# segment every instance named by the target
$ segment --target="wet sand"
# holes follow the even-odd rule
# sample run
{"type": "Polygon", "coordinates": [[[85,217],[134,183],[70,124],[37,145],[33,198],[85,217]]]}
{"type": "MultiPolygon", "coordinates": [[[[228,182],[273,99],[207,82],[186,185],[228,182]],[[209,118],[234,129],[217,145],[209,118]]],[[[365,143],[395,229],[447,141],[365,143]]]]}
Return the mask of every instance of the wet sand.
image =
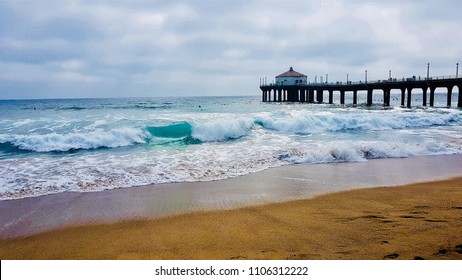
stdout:
{"type": "Polygon", "coordinates": [[[408,258],[418,257],[442,259],[459,257],[458,247],[462,242],[461,216],[462,212],[461,179],[401,188],[376,188],[345,192],[346,190],[384,186],[393,186],[462,176],[462,155],[451,155],[398,159],[383,159],[357,163],[349,163],[287,166],[226,180],[207,182],[156,185],[89,193],[66,193],[9,201],[0,201],[0,244],[1,259],[18,258],[66,258],[115,259],[119,258],[190,259],[204,258],[221,259],[247,258],[254,259],[276,258],[355,259],[408,258]],[[446,253],[434,254],[436,249],[446,253]],[[44,233],[24,238],[17,238],[40,233],[44,233]],[[424,247],[431,251],[416,250],[424,247]],[[420,234],[424,236],[418,245],[420,234]],[[308,199],[325,194],[329,195],[308,199]]]}
{"type": "Polygon", "coordinates": [[[151,220],[128,221],[109,224],[81,226],[57,230],[28,237],[0,241],[0,259],[335,259],[462,259],[462,178],[455,179],[390,188],[386,187],[355,190],[325,195],[311,199],[226,210],[190,213],[176,216],[151,220]]]}

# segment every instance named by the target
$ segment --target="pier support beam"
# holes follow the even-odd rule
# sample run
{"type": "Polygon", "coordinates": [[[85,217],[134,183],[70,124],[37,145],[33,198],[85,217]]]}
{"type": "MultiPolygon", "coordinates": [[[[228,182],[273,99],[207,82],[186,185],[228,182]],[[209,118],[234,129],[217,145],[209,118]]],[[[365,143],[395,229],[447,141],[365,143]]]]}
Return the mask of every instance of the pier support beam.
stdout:
{"type": "Polygon", "coordinates": [[[434,105],[434,96],[436,88],[435,87],[431,87],[430,90],[430,106],[433,107],[434,105]]]}
{"type": "Polygon", "coordinates": [[[300,89],[300,102],[306,102],[306,90],[304,89],[300,89]]]}
{"type": "Polygon", "coordinates": [[[344,105],[345,103],[345,92],[346,91],[342,90],[340,92],[340,104],[344,105]]]}
{"type": "Polygon", "coordinates": [[[448,86],[447,89],[448,89],[447,98],[447,106],[450,107],[451,107],[452,92],[453,86],[448,86]]]}
{"type": "Polygon", "coordinates": [[[405,88],[401,88],[401,106],[404,106],[405,102],[405,93],[406,89],[405,88]]]}
{"type": "Polygon", "coordinates": [[[319,103],[323,103],[323,90],[321,89],[317,89],[317,102],[319,103]]]}
{"type": "Polygon", "coordinates": [[[354,90],[353,93],[353,105],[357,105],[357,90],[354,90]]]}
{"type": "Polygon", "coordinates": [[[373,93],[373,89],[368,89],[367,92],[367,106],[371,106],[372,104],[373,93]]]}
{"type": "Polygon", "coordinates": [[[424,87],[422,88],[423,92],[422,101],[422,106],[427,106],[427,93],[428,87],[424,87]]]}
{"type": "Polygon", "coordinates": [[[273,89],[273,102],[276,102],[277,100],[277,93],[276,89],[273,89]]]}
{"type": "Polygon", "coordinates": [[[278,91],[278,102],[282,102],[282,94],[281,89],[276,90],[278,91]]]}
{"type": "Polygon", "coordinates": [[[383,90],[384,92],[384,96],[383,98],[384,102],[384,106],[390,106],[390,97],[391,89],[385,89],[383,90]]]}
{"type": "Polygon", "coordinates": [[[298,89],[294,88],[290,87],[292,88],[288,88],[287,99],[287,101],[292,102],[298,102],[298,89]]]}
{"type": "Polygon", "coordinates": [[[310,89],[308,91],[308,102],[310,103],[314,103],[314,90],[310,89]]]}
{"type": "Polygon", "coordinates": [[[408,88],[407,89],[407,107],[410,108],[411,108],[412,94],[412,88],[410,87],[408,88]]]}
{"type": "Polygon", "coordinates": [[[333,104],[333,90],[328,90],[329,94],[329,104],[333,104]]]}

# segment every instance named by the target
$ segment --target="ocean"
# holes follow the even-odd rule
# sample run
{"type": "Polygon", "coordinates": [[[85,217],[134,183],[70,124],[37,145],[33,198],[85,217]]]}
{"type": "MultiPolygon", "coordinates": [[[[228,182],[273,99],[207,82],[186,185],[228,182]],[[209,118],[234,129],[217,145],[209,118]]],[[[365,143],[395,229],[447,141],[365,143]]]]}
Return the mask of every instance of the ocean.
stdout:
{"type": "MultiPolygon", "coordinates": [[[[261,96],[231,97],[169,97],[93,99],[17,100],[0,100],[0,201],[65,192],[88,192],[160,183],[206,181],[224,179],[285,165],[367,161],[371,159],[421,156],[425,155],[462,154],[462,109],[445,107],[447,94],[435,94],[435,108],[423,107],[403,108],[399,106],[400,94],[392,94],[390,108],[380,105],[366,106],[284,103],[261,103],[261,96]]],[[[419,95],[415,94],[414,106],[420,104],[419,95]]],[[[359,94],[360,104],[366,97],[359,94]]],[[[458,99],[454,93],[453,103],[458,99]]],[[[380,98],[375,103],[381,104],[380,98]]]]}

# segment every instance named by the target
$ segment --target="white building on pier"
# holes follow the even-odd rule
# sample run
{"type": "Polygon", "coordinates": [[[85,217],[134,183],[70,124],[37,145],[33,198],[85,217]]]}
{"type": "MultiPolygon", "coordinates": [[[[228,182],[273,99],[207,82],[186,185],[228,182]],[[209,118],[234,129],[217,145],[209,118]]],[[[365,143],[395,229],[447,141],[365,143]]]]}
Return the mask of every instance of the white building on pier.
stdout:
{"type": "Polygon", "coordinates": [[[275,81],[277,85],[306,85],[307,83],[307,76],[301,73],[294,71],[292,67],[290,67],[289,71],[283,73],[275,77],[275,81]]]}

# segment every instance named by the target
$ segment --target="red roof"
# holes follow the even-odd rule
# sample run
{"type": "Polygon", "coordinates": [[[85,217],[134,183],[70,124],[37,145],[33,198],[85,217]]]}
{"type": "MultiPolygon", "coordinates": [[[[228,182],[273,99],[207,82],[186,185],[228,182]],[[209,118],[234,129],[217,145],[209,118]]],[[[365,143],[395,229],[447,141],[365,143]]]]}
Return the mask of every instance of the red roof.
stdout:
{"type": "Polygon", "coordinates": [[[307,76],[303,74],[298,72],[294,71],[292,67],[290,67],[289,71],[283,73],[275,77],[305,77],[307,76]]]}

